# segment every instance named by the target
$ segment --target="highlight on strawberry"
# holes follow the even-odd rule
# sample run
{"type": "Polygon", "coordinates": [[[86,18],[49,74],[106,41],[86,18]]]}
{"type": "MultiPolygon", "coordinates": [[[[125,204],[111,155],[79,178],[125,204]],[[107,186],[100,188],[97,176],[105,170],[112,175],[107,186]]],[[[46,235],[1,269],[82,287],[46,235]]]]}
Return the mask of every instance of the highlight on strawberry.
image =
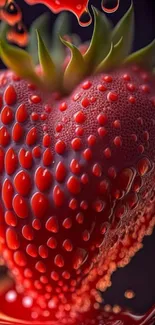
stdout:
{"type": "Polygon", "coordinates": [[[111,284],[111,275],[117,268],[125,266],[142,246],[143,236],[151,234],[155,223],[154,211],[155,201],[154,193],[155,171],[155,79],[152,71],[155,63],[155,41],[134,53],[131,53],[134,33],[134,14],[132,5],[114,29],[104,14],[93,8],[94,18],[94,30],[90,44],[79,44],[76,35],[68,36],[66,13],[59,16],[52,36],[45,31],[48,19],[46,15],[38,19],[32,26],[29,46],[26,51],[8,44],[2,37],[0,41],[0,57],[9,69],[0,73],[0,159],[1,193],[0,218],[0,251],[4,262],[7,266],[14,282],[0,293],[0,319],[17,324],[67,324],[84,325],[147,324],[155,315],[155,309],[144,316],[136,317],[129,312],[120,308],[108,312],[104,307],[102,294],[111,284]]]}

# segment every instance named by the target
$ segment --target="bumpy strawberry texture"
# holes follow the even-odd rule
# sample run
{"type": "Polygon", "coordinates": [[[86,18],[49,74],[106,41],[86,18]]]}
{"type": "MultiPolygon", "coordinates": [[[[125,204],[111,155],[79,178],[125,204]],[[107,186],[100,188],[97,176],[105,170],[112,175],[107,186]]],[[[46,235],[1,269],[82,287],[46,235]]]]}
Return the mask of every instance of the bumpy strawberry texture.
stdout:
{"type": "Polygon", "coordinates": [[[98,290],[103,291],[110,285],[112,272],[128,263],[133,255],[142,247],[142,240],[145,234],[150,234],[154,225],[154,214],[155,148],[154,144],[155,132],[155,94],[154,90],[155,80],[151,71],[154,63],[155,42],[133,54],[128,55],[131,50],[133,34],[133,5],[113,30],[103,14],[94,9],[94,32],[90,44],[83,47],[77,47],[62,35],[54,41],[60,51],[52,58],[39,32],[38,33],[39,65],[33,65],[31,56],[25,51],[7,44],[3,38],[0,42],[0,56],[10,69],[0,73],[0,104],[1,108],[0,147],[1,194],[0,227],[0,250],[4,260],[14,277],[17,291],[21,289],[35,300],[38,310],[48,309],[49,319],[63,324],[67,322],[79,324],[78,319],[85,324],[103,324],[99,309],[102,299],[98,290]],[[71,51],[64,55],[64,45],[71,51]],[[94,309],[95,318],[90,316],[94,309]]]}

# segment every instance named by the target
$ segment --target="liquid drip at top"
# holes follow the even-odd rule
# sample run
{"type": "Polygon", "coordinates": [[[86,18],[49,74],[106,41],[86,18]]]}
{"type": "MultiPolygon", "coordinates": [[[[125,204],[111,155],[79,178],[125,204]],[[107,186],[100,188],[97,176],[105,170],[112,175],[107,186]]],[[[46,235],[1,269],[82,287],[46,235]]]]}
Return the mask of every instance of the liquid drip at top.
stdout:
{"type": "Polygon", "coordinates": [[[14,0],[0,0],[0,20],[5,22],[7,23],[9,27],[6,34],[6,37],[9,42],[13,42],[22,47],[26,46],[28,42],[28,33],[25,26],[22,21],[23,20],[22,13],[19,7],[14,0]]]}
{"type": "Polygon", "coordinates": [[[102,7],[103,11],[109,13],[113,13],[119,8],[120,0],[102,0],[102,7]]]}
{"type": "MultiPolygon", "coordinates": [[[[57,13],[64,10],[68,10],[74,13],[77,17],[80,25],[83,26],[87,26],[91,24],[92,18],[88,10],[88,4],[89,0],[40,0],[25,0],[27,3],[31,5],[41,3],[49,7],[53,12],[57,13]]],[[[118,9],[120,0],[102,0],[102,7],[103,11],[110,13],[114,12],[118,9]]]]}
{"type": "MultiPolygon", "coordinates": [[[[22,21],[23,20],[22,13],[19,7],[14,0],[0,0],[0,19],[6,22],[10,27],[7,32],[6,38],[9,42],[13,42],[22,47],[26,46],[28,42],[28,33],[25,26],[22,21]]],[[[76,1],[68,0],[25,0],[29,5],[41,3],[49,7],[53,12],[57,13],[64,10],[68,10],[72,12],[76,15],[81,26],[87,26],[91,24],[92,20],[91,14],[88,9],[88,4],[89,0],[74,0],[76,1]]],[[[116,11],[119,6],[120,0],[102,0],[101,4],[103,11],[108,13],[112,13],[116,11]]]]}

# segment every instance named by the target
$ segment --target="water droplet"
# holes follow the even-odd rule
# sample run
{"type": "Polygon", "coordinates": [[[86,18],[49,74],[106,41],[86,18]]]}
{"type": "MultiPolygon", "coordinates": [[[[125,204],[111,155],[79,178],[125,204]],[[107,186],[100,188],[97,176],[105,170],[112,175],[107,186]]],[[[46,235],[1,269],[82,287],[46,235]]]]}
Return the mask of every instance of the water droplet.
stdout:
{"type": "Polygon", "coordinates": [[[126,290],[124,294],[125,298],[129,299],[133,299],[135,296],[135,292],[132,290],[126,290]]]}
{"type": "Polygon", "coordinates": [[[84,264],[87,259],[88,255],[88,254],[86,250],[81,248],[77,248],[74,256],[73,264],[73,268],[76,270],[84,264]]]}
{"type": "Polygon", "coordinates": [[[101,5],[104,12],[109,13],[113,13],[119,8],[120,0],[102,0],[102,1],[101,5]]]}
{"type": "Polygon", "coordinates": [[[12,290],[8,291],[5,297],[6,299],[6,301],[10,302],[14,302],[16,300],[17,296],[17,295],[16,291],[12,290]]]}
{"type": "Polygon", "coordinates": [[[92,18],[89,12],[90,11],[85,10],[79,18],[79,22],[80,26],[85,27],[90,25],[92,21],[92,18]]]}
{"type": "Polygon", "coordinates": [[[29,308],[32,307],[33,301],[32,297],[26,296],[25,296],[22,301],[22,303],[25,308],[29,308]]]}

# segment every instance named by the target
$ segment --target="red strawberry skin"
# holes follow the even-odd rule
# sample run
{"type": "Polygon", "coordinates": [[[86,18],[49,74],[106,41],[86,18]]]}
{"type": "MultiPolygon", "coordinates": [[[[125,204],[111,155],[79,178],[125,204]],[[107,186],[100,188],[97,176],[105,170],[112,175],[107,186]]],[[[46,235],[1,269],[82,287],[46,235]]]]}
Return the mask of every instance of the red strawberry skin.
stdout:
{"type": "Polygon", "coordinates": [[[115,243],[131,223],[136,222],[141,215],[149,212],[154,201],[155,123],[155,104],[154,79],[149,73],[137,67],[126,67],[109,73],[91,77],[78,86],[73,93],[66,98],[61,99],[58,94],[52,94],[48,99],[33,86],[24,81],[17,78],[9,71],[1,75],[0,97],[1,101],[0,158],[1,185],[0,244],[2,254],[8,266],[16,277],[16,281],[24,286],[25,291],[43,295],[49,300],[54,297],[63,304],[64,295],[70,301],[73,294],[80,285],[82,280],[98,261],[101,250],[106,254],[109,246],[115,243]]]}

